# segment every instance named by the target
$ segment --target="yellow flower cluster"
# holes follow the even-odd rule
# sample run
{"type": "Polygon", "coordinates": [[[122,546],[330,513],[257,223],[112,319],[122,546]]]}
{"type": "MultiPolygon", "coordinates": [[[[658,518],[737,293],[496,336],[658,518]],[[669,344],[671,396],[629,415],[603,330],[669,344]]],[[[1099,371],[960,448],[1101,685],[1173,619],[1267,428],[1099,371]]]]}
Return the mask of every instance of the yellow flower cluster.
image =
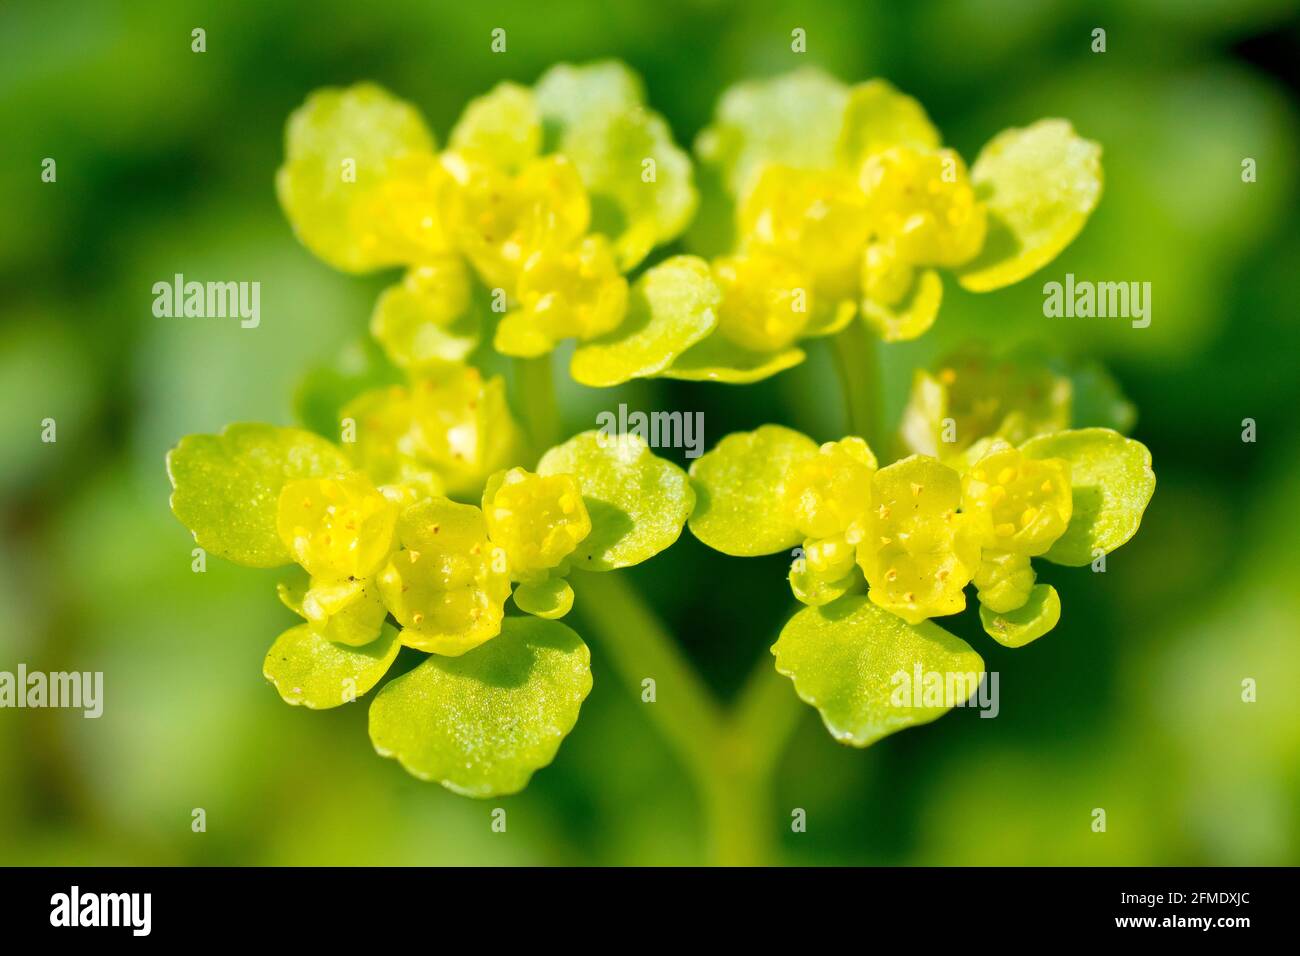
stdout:
{"type": "Polygon", "coordinates": [[[878,470],[875,456],[861,439],[852,437],[822,445],[817,453],[796,463],[783,485],[783,505],[789,521],[805,537],[800,558],[793,564],[790,579],[794,593],[802,602],[820,606],[846,593],[855,585],[854,566],[861,567],[873,602],[913,624],[931,617],[957,613],[965,607],[964,588],[974,580],[982,603],[991,611],[1001,614],[1024,606],[1035,581],[1029,558],[1045,553],[1066,530],[1072,511],[1069,465],[1060,459],[1029,460],[1006,442],[995,442],[964,476],[930,456],[914,455],[878,470]]]}
{"type": "Polygon", "coordinates": [[[937,315],[944,289],[937,269],[959,270],[962,285],[981,292],[1016,282],[1054,258],[1080,231],[1100,195],[1100,148],[1077,137],[1065,120],[1045,120],[1025,129],[1005,131],[988,144],[971,170],[956,152],[945,147],[921,105],[880,79],[847,87],[815,70],[801,70],[780,77],[737,85],[721,100],[715,120],[696,144],[703,161],[718,168],[735,204],[734,248],[712,262],[724,296],[718,333],[726,342],[699,347],[715,362],[706,377],[726,381],[749,381],[801,361],[797,339],[839,331],[858,313],[886,341],[913,339],[927,330],[937,315]]]}
{"type": "Polygon", "coordinates": [[[411,496],[400,486],[375,487],[363,473],[290,481],[280,490],[276,530],[292,556],[311,576],[305,593],[285,600],[321,638],[357,647],[376,640],[388,612],[402,625],[401,643],[423,651],[455,656],[479,645],[499,634],[513,578],[531,587],[520,607],[543,617],[561,617],[572,604],[572,590],[547,583],[592,528],[577,480],[566,474],[538,476],[517,468],[492,476],[481,508],[438,496],[411,496]],[[563,607],[534,605],[529,599],[539,590],[567,599],[563,607]]]}
{"type": "Polygon", "coordinates": [[[623,66],[612,62],[552,69],[532,88],[506,82],[469,104],[451,132],[447,149],[438,151],[435,138],[413,107],[371,84],[318,91],[290,118],[286,161],[276,180],[281,202],[302,241],[325,261],[345,270],[361,272],[400,264],[410,271],[378,302],[370,328],[395,364],[415,373],[462,360],[479,344],[487,312],[500,313],[492,341],[499,353],[536,358],[567,338],[590,342],[618,328],[628,312],[629,285],[623,275],[653,248],[684,230],[695,204],[689,161],[673,142],[664,121],[645,108],[639,81],[623,66]],[[479,281],[471,284],[466,264],[479,281]]]}

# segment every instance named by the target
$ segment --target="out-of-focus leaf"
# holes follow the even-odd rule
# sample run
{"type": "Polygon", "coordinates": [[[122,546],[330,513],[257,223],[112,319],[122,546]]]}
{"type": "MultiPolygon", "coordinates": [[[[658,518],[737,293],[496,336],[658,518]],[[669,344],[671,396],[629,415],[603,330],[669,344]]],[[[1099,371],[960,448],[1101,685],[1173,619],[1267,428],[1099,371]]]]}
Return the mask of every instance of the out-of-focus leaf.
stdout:
{"type": "Polygon", "coordinates": [[[662,117],[646,108],[640,81],[625,65],[616,61],[602,61],[581,66],[562,64],[551,69],[537,83],[536,100],[554,148],[573,161],[592,197],[593,228],[610,236],[619,264],[625,271],[639,264],[653,247],[678,236],[689,223],[697,202],[689,155],[675,144],[669,127],[662,117]]]}
{"type": "Polygon", "coordinates": [[[501,82],[487,94],[470,101],[451,132],[449,144],[452,149],[469,153],[506,171],[514,172],[539,154],[542,138],[541,121],[532,91],[515,83],[501,82]]]}
{"type": "Polygon", "coordinates": [[[1078,136],[1068,121],[1048,118],[1023,129],[1006,129],[984,147],[971,170],[972,180],[989,213],[989,231],[983,252],[961,272],[960,283],[970,291],[985,292],[1016,283],[1050,262],[1078,235],[1100,198],[1102,187],[1101,146],[1078,136]]]}
{"type": "Polygon", "coordinates": [[[695,149],[704,161],[722,168],[726,185],[733,197],[746,196],[764,165],[777,164],[805,169],[833,167],[849,90],[844,85],[816,68],[803,68],[774,78],[742,82],[730,88],[719,102],[714,122],[700,134],[695,149]]]}
{"type": "Polygon", "coordinates": [[[918,100],[900,92],[884,79],[874,79],[850,87],[837,146],[837,152],[840,163],[856,170],[864,159],[872,153],[894,146],[905,146],[921,150],[938,148],[942,139],[918,100]]]}

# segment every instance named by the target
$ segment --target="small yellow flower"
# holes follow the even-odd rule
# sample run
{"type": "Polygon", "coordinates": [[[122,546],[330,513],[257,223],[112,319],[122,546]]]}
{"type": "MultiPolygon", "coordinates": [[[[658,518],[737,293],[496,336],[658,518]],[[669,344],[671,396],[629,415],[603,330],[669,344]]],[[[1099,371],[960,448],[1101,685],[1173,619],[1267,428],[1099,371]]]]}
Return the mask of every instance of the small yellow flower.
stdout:
{"type": "Polygon", "coordinates": [[[866,199],[851,175],[836,170],[808,171],[774,164],[765,168],[739,210],[738,223],[742,244],[747,249],[764,251],[784,258],[811,276],[815,291],[829,299],[852,298],[857,282],[861,256],[871,230],[866,213],[866,199]]]}
{"type": "Polygon", "coordinates": [[[483,509],[491,541],[504,549],[515,577],[522,580],[542,577],[562,563],[591,531],[592,526],[578,482],[569,474],[542,476],[531,473],[522,468],[514,468],[493,476],[488,482],[483,499],[483,509]]]}
{"type": "Polygon", "coordinates": [[[482,512],[474,506],[458,504],[445,498],[430,498],[404,511],[397,526],[401,546],[378,576],[378,585],[386,607],[403,626],[402,643],[419,650],[452,656],[460,655],[499,634],[506,599],[510,594],[508,562],[503,551],[490,543],[482,512]]]}
{"type": "Polygon", "coordinates": [[[571,249],[540,249],[532,253],[524,264],[517,283],[518,308],[504,316],[498,327],[494,344],[499,352],[515,356],[532,357],[548,353],[560,341],[570,338],[587,341],[617,328],[627,312],[628,282],[619,272],[608,240],[599,234],[587,236],[571,249]]]}
{"type": "Polygon", "coordinates": [[[969,514],[982,546],[993,551],[1007,551],[1032,556],[1044,554],[1068,527],[1073,508],[1069,464],[1061,459],[1030,459],[1006,442],[996,441],[963,477],[963,509],[969,514]]]}
{"type": "Polygon", "coordinates": [[[861,438],[849,437],[837,442],[827,442],[820,447],[819,453],[795,465],[785,484],[785,508],[791,523],[809,538],[819,539],[848,534],[854,544],[864,533],[864,524],[872,502],[872,480],[877,464],[874,454],[861,438]]]}
{"type": "Polygon", "coordinates": [[[443,161],[456,185],[450,192],[447,217],[452,238],[469,259],[487,287],[504,289],[509,297],[514,295],[521,270],[532,254],[540,250],[563,250],[585,235],[590,218],[589,199],[574,165],[561,155],[552,155],[531,161],[515,176],[453,152],[443,154],[443,161]]]}
{"type": "Polygon", "coordinates": [[[896,147],[871,155],[863,165],[859,180],[866,197],[867,213],[871,220],[874,242],[892,241],[899,259],[909,265],[955,267],[970,261],[982,248],[986,232],[986,210],[976,199],[964,161],[951,149],[921,150],[905,147],[896,147]]]}
{"type": "Polygon", "coordinates": [[[979,549],[970,532],[965,516],[959,513],[961,502],[961,481],[957,473],[931,457],[911,456],[877,471],[873,478],[872,524],[868,536],[858,545],[857,558],[870,586],[869,597],[874,603],[914,624],[931,617],[956,613],[965,608],[964,587],[970,582],[979,562],[979,549]]]}
{"type": "Polygon", "coordinates": [[[713,262],[713,274],[724,297],[718,311],[718,332],[742,347],[759,352],[778,351],[792,344],[801,334],[809,323],[813,306],[811,278],[784,258],[760,253],[723,257],[713,262]]]}
{"type": "Polygon", "coordinates": [[[396,516],[395,506],[360,473],[334,478],[296,480],[285,484],[280,494],[277,515],[277,531],[294,559],[314,577],[331,581],[366,578],[383,562],[391,547],[396,516]]]}
{"type": "Polygon", "coordinates": [[[478,492],[489,475],[506,465],[519,448],[520,436],[505,399],[504,381],[497,376],[485,382],[476,368],[455,366],[443,373],[415,380],[410,386],[393,386],[364,393],[343,409],[343,417],[356,423],[356,441],[344,446],[360,467],[385,484],[414,483],[430,494],[441,493],[442,487],[454,494],[478,492]]]}

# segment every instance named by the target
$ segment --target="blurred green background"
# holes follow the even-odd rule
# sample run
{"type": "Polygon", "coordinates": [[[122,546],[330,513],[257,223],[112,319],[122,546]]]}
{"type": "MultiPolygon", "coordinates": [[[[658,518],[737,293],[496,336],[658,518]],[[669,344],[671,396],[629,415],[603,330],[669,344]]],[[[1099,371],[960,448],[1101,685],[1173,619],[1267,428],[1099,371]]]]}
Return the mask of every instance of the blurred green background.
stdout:
{"type": "MultiPolygon", "coordinates": [[[[882,75],[923,101],[948,141],[970,158],[999,129],[1058,114],[1105,147],[1106,194],[1085,233],[1053,266],[1020,286],[977,299],[949,283],[940,321],[922,340],[887,349],[892,416],[901,408],[911,371],[971,337],[999,345],[1040,339],[1105,361],[1141,412],[1135,435],[1152,449],[1160,485],[1138,538],[1111,557],[1106,574],[1048,566],[1066,609],[1056,632],[1019,652],[993,645],[971,612],[950,622],[1001,674],[1001,716],[989,721],[963,710],[860,751],[835,745],[807,707],[778,772],[771,824],[782,863],[1295,864],[1300,859],[1300,589],[1295,584],[1300,494],[1296,191],[1296,5],[1288,0],[823,2],[455,3],[26,2],[0,6],[0,441],[0,668],[104,670],[105,716],[93,721],[69,711],[0,711],[0,864],[663,864],[707,861],[697,795],[632,694],[616,679],[593,638],[595,688],[555,762],[521,796],[479,803],[414,780],[370,750],[362,706],[318,714],[284,706],[259,672],[266,647],[291,619],[274,597],[274,575],[211,561],[206,575],[190,572],[190,536],[168,512],[163,454],[182,435],[245,419],[290,424],[293,386],[358,336],[386,276],[357,279],[334,273],[296,244],[272,194],[285,117],[315,87],[373,78],[421,107],[442,139],[465,101],[505,77],[531,83],[552,62],[620,56],[645,76],[651,102],[689,144],[729,83],[815,63],[848,82],[882,75]],[[262,327],[154,318],[150,285],[178,273],[262,282],[262,327]],[[1070,271],[1082,278],[1153,283],[1153,324],[1139,331],[1120,321],[1043,319],[1041,283],[1070,271]],[[507,28],[508,54],[489,53],[489,32],[507,28]],[[508,807],[508,833],[490,831],[492,807],[508,807]],[[58,419],[57,444],[39,442],[44,417],[58,419]],[[40,182],[42,158],[57,159],[58,183],[40,182]],[[807,30],[808,53],[790,52],[792,28],[807,30]],[[807,833],[789,832],[793,807],[807,810],[807,833]],[[192,28],[207,29],[207,53],[190,52],[192,28]],[[1092,808],[1107,808],[1108,832],[1092,833],[1092,808]],[[1241,182],[1242,158],[1257,159],[1258,182],[1241,182]],[[1089,51],[1095,26],[1107,29],[1107,53],[1089,51]],[[1240,441],[1244,417],[1258,421],[1258,442],[1240,441]],[[1245,677],[1258,681],[1258,703],[1240,701],[1245,677]],[[207,833],[190,832],[194,807],[207,810],[207,833]]],[[[726,559],[685,536],[669,553],[629,574],[665,618],[710,685],[726,698],[767,650],[791,609],[783,559],[726,559]]],[[[703,409],[709,446],[728,431],[781,421],[827,441],[845,429],[828,355],[816,351],[805,365],[754,388],[658,383],[599,393],[569,384],[562,395],[569,431],[593,426],[595,412],[624,400],[644,408],[703,409]]]]}

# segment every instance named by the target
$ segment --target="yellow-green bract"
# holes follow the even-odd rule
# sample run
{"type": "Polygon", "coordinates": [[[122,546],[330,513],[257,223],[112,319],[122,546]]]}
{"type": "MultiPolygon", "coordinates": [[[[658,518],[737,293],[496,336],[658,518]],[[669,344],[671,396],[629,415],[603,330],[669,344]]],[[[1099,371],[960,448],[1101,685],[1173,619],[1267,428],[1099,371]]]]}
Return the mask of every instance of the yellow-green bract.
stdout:
{"type": "Polygon", "coordinates": [[[694,462],[689,473],[698,493],[698,504],[688,523],[694,536],[717,551],[738,556],[759,556],[795,547],[802,537],[780,505],[783,483],[793,464],[816,455],[819,446],[805,435],[781,426],[765,425],[752,432],[728,434],[714,449],[694,462]]]}
{"type": "Polygon", "coordinates": [[[291,480],[328,476],[347,471],[351,467],[342,451],[326,440],[304,430],[260,424],[231,424],[218,435],[188,435],[167,455],[167,469],[173,488],[171,506],[178,519],[193,533],[197,543],[211,553],[249,567],[273,567],[289,563],[291,558],[275,527],[280,489],[291,480]]]}
{"type": "Polygon", "coordinates": [[[328,641],[304,624],[290,629],[279,636],[266,655],[263,667],[264,676],[274,684],[282,699],[293,705],[304,705],[311,709],[332,708],[352,701],[369,692],[385,674],[400,649],[397,629],[385,624],[379,637],[367,645],[352,647],[328,641]]]}
{"type": "Polygon", "coordinates": [[[914,626],[871,603],[866,597],[849,595],[827,605],[802,609],[787,623],[773,649],[778,672],[791,678],[801,699],[818,709],[828,730],[838,741],[862,748],[896,731],[937,719],[954,706],[962,705],[976,690],[985,670],[982,658],[963,641],[929,621],[914,626]],[[936,673],[945,687],[941,703],[925,697],[925,681],[936,673]],[[922,686],[916,686],[916,672],[922,675],[922,686]]]}
{"type": "Polygon", "coordinates": [[[1067,530],[1045,555],[1048,560],[1064,565],[1081,566],[1093,562],[1098,552],[1109,553],[1129,540],[1137,531],[1142,515],[1154,492],[1156,478],[1151,466],[1151,454],[1145,446],[1110,429],[1091,428],[1064,431],[1032,438],[1021,447],[1029,458],[1062,458],[1070,463],[1073,500],[1073,513],[1067,530]]]}
{"type": "Polygon", "coordinates": [[[534,771],[549,764],[578,717],[579,708],[592,687],[589,651],[577,634],[561,623],[525,617],[506,619],[499,637],[463,657],[448,658],[432,655],[413,670],[388,683],[370,707],[370,735],[377,753],[397,759],[410,773],[424,780],[434,780],[457,793],[480,798],[515,793],[525,787],[534,771]]]}
{"type": "Polygon", "coordinates": [[[589,430],[546,452],[538,466],[539,475],[572,474],[577,478],[592,524],[592,532],[579,544],[572,558],[575,567],[591,571],[606,571],[638,564],[670,546],[677,539],[697,500],[686,474],[676,465],[652,454],[644,440],[635,435],[611,435],[589,430]]]}

